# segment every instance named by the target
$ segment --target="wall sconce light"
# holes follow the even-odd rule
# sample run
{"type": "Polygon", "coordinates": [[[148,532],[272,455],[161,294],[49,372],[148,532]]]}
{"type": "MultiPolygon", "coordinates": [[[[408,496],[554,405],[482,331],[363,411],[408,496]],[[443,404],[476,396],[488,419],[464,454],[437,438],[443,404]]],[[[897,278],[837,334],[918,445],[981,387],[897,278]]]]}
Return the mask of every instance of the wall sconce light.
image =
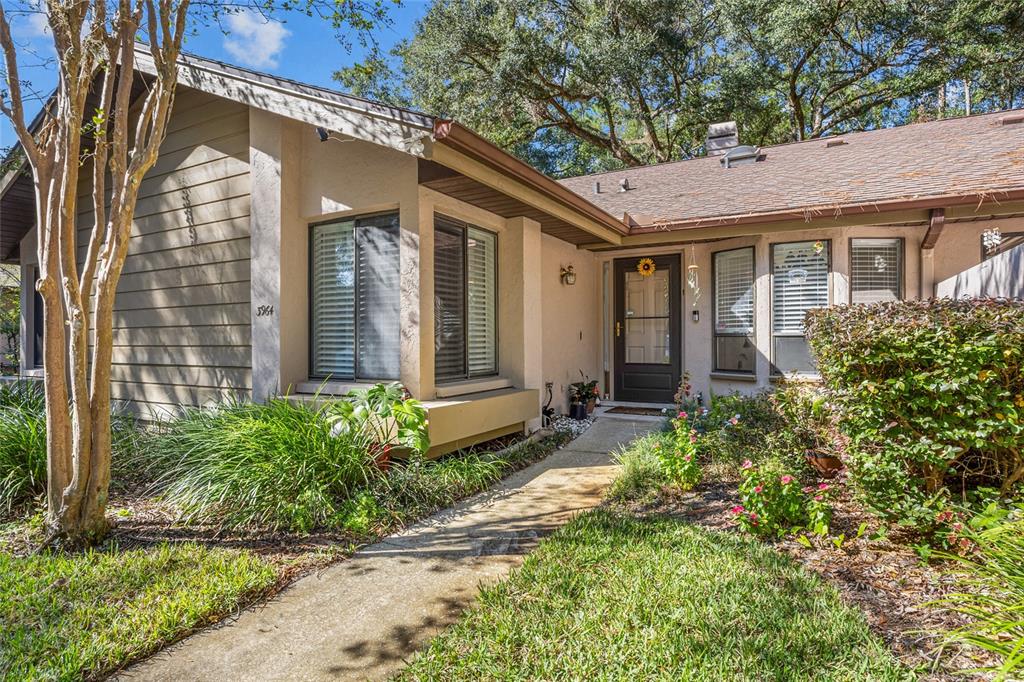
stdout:
{"type": "Polygon", "coordinates": [[[576,275],[573,264],[566,267],[561,267],[560,278],[563,284],[570,286],[574,285],[576,281],[576,275]]]}
{"type": "Polygon", "coordinates": [[[691,310],[691,315],[692,321],[696,323],[699,322],[699,316],[700,318],[699,310],[695,309],[691,310]]]}

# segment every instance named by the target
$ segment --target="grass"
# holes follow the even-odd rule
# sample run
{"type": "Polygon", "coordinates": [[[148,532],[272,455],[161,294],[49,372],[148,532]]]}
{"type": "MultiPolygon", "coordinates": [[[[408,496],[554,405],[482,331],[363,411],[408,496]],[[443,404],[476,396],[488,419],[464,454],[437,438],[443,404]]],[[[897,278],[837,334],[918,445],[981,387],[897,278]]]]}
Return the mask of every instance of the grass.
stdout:
{"type": "Polygon", "coordinates": [[[621,471],[609,488],[608,495],[611,499],[621,501],[642,501],[650,498],[662,486],[669,482],[661,462],[655,453],[654,446],[674,447],[672,434],[668,432],[655,432],[642,437],[623,447],[613,455],[615,463],[621,465],[621,471]]]}
{"type": "Polygon", "coordinates": [[[260,404],[241,402],[210,408],[185,408],[177,418],[162,425],[139,455],[157,476],[156,490],[180,510],[184,522],[218,523],[228,528],[254,528],[285,529],[306,532],[317,527],[341,527],[366,514],[365,504],[352,504],[361,490],[381,471],[370,458],[366,436],[354,432],[332,433],[332,424],[323,416],[324,406],[316,407],[279,399],[260,404]]]}
{"type": "Polygon", "coordinates": [[[30,382],[0,382],[0,515],[10,513],[14,507],[44,491],[46,483],[46,446],[45,403],[41,386],[30,382]]]}
{"type": "Polygon", "coordinates": [[[213,622],[269,588],[276,580],[274,569],[251,553],[204,548],[191,542],[130,550],[111,549],[80,554],[46,554],[17,558],[0,551],[0,679],[76,679],[99,676],[151,652],[196,628],[213,622]]]}
{"type": "Polygon", "coordinates": [[[862,614],[844,604],[835,590],[782,555],[752,539],[707,530],[668,518],[638,518],[605,508],[584,514],[546,540],[507,581],[482,591],[478,606],[431,643],[397,678],[403,680],[583,679],[740,680],[901,680],[914,678],[870,632],[862,614]]]}

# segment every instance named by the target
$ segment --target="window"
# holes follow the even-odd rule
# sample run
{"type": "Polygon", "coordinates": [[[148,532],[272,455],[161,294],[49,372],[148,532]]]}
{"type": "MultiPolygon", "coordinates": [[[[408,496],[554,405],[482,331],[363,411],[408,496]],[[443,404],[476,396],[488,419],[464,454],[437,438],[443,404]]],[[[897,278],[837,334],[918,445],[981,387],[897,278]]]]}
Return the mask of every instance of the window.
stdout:
{"type": "Polygon", "coordinates": [[[397,213],[345,220],[313,226],[311,238],[311,375],[316,378],[351,379],[397,379],[399,375],[400,300],[399,293],[399,223],[397,213]]]}
{"type": "Polygon", "coordinates": [[[496,324],[497,264],[497,235],[464,223],[440,216],[435,218],[435,376],[441,382],[497,374],[496,324]]]}
{"type": "Polygon", "coordinates": [[[756,347],[754,341],[754,247],[749,247],[713,253],[714,310],[714,370],[753,373],[755,369],[756,347]]]}
{"type": "Polygon", "coordinates": [[[884,301],[894,301],[902,299],[903,266],[903,240],[898,238],[852,238],[850,242],[850,303],[870,303],[884,301]]]}
{"type": "Polygon", "coordinates": [[[808,242],[775,244],[771,245],[772,273],[772,297],[773,371],[777,373],[788,373],[792,372],[811,373],[816,371],[804,333],[804,319],[809,310],[829,306],[828,274],[830,267],[829,253],[831,244],[827,241],[808,242]]]}
{"type": "Polygon", "coordinates": [[[1009,250],[1017,246],[1024,245],[1024,232],[1009,232],[1005,233],[997,233],[998,244],[986,247],[984,235],[982,238],[982,261],[987,260],[999,254],[1009,250]]]}

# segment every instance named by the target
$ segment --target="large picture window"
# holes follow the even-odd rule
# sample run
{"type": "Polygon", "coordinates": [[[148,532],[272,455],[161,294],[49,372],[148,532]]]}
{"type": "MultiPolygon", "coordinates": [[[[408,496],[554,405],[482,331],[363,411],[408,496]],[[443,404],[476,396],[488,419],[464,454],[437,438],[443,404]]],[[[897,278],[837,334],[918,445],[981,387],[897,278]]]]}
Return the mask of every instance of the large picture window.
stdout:
{"type": "Polygon", "coordinates": [[[804,324],[806,313],[813,309],[827,307],[829,302],[830,241],[809,241],[771,245],[772,275],[772,359],[773,371],[777,373],[815,373],[816,369],[805,337],[804,324]]]}
{"type": "Polygon", "coordinates": [[[852,238],[850,242],[850,302],[855,304],[902,300],[903,266],[903,240],[898,238],[852,238]]]}
{"type": "Polygon", "coordinates": [[[311,237],[311,375],[316,378],[353,379],[397,379],[399,375],[400,302],[399,293],[399,222],[397,213],[337,221],[313,226],[311,237]]]}
{"type": "Polygon", "coordinates": [[[496,311],[497,281],[497,238],[494,233],[438,215],[435,221],[435,374],[439,382],[497,374],[496,311]]]}
{"type": "Polygon", "coordinates": [[[749,247],[713,253],[714,311],[714,370],[721,371],[751,373],[755,372],[756,350],[754,335],[754,247],[749,247]]]}

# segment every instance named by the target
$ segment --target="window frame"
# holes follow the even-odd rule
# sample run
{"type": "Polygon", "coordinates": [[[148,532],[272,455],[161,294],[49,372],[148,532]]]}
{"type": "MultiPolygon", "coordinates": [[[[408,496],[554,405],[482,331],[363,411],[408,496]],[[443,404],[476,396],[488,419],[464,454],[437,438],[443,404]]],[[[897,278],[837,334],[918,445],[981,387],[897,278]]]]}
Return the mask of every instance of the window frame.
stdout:
{"type": "Polygon", "coordinates": [[[852,305],[854,292],[853,283],[853,260],[854,262],[853,243],[856,240],[875,239],[895,239],[898,244],[898,261],[897,265],[899,273],[898,278],[898,283],[897,300],[901,301],[905,300],[906,292],[906,260],[905,237],[851,236],[848,240],[848,290],[847,303],[852,305]]]}
{"type": "Polygon", "coordinates": [[[717,255],[745,250],[749,250],[751,255],[752,275],[751,289],[752,293],[752,306],[753,314],[752,329],[749,335],[755,348],[757,343],[756,321],[757,315],[757,293],[756,289],[757,275],[756,246],[752,245],[716,251],[711,252],[712,271],[711,276],[711,296],[712,312],[711,317],[712,371],[718,373],[728,373],[749,376],[756,375],[756,361],[751,370],[723,369],[719,367],[718,358],[718,338],[748,338],[747,334],[717,333],[718,296],[717,277],[717,255]]]}
{"type": "MultiPolygon", "coordinates": [[[[436,385],[441,385],[495,377],[500,375],[499,338],[500,317],[499,304],[500,279],[498,232],[439,212],[435,212],[433,226],[435,233],[441,221],[450,233],[461,232],[463,261],[463,348],[463,364],[466,371],[459,375],[437,375],[436,370],[436,358],[434,364],[436,385]],[[475,229],[493,236],[495,248],[494,287],[494,364],[492,369],[485,373],[471,374],[469,367],[470,346],[469,341],[469,228],[475,229]]],[[[435,254],[433,265],[434,269],[433,277],[436,282],[437,263],[435,254]]]]}
{"type": "Polygon", "coordinates": [[[318,380],[340,382],[398,381],[401,377],[363,377],[359,375],[359,328],[358,319],[359,297],[358,246],[357,238],[359,221],[384,216],[392,216],[400,222],[400,212],[395,209],[352,215],[345,215],[308,224],[307,275],[308,335],[308,362],[307,375],[310,380],[318,380]],[[317,227],[348,221],[353,222],[353,236],[354,260],[353,271],[354,283],[353,358],[353,374],[352,378],[315,373],[315,338],[314,263],[314,232],[317,227]]]}
{"type": "MultiPolygon", "coordinates": [[[[776,363],[776,337],[806,339],[806,333],[796,334],[791,332],[777,333],[774,328],[775,302],[775,247],[792,244],[811,243],[820,241],[825,245],[826,261],[827,302],[826,307],[833,306],[834,295],[832,274],[834,274],[832,252],[832,239],[817,239],[812,238],[769,243],[769,299],[770,369],[770,375],[776,377],[784,377],[787,373],[778,370],[776,363]]],[[[796,372],[798,376],[819,376],[819,372],[796,372]]]]}

